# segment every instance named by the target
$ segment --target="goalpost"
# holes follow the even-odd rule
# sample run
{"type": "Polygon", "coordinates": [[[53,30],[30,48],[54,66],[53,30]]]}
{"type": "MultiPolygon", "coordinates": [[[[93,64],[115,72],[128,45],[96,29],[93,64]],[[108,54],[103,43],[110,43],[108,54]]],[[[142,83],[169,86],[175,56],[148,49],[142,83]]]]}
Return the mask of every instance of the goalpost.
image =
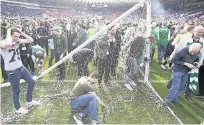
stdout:
{"type": "MultiPolygon", "coordinates": [[[[116,116],[117,116],[116,110],[120,109],[121,105],[124,109],[128,109],[128,106],[138,104],[133,100],[141,101],[147,105],[142,111],[143,104],[139,105],[138,103],[139,110],[134,112],[138,113],[143,112],[145,116],[151,118],[144,123],[171,123],[171,120],[176,120],[172,123],[184,124],[180,120],[168,106],[167,109],[157,109],[156,106],[159,102],[163,101],[159,95],[154,89],[150,83],[149,77],[150,69],[148,60],[145,64],[145,69],[141,68],[139,70],[144,75],[141,80],[145,82],[139,86],[139,92],[130,93],[124,90],[124,88],[119,85],[120,82],[124,82],[123,73],[120,72],[117,74],[122,75],[118,78],[115,78],[115,84],[114,86],[116,90],[111,90],[105,89],[106,93],[101,94],[99,89],[96,93],[100,93],[99,96],[103,96],[101,98],[106,100],[108,104],[106,110],[105,121],[109,121],[110,123],[117,123],[117,121],[113,122],[113,120],[117,120],[116,116]],[[125,91],[120,93],[122,95],[114,96],[118,94],[117,91],[125,91]],[[150,106],[152,111],[154,114],[151,113],[148,106],[150,106]],[[167,115],[163,116],[165,112],[167,115]],[[159,119],[158,121],[155,119],[159,119]]],[[[67,62],[67,61],[72,55],[76,53],[87,45],[89,45],[94,40],[110,28],[112,27],[120,21],[129,16],[131,13],[136,12],[139,8],[143,9],[140,15],[137,16],[137,20],[138,19],[144,15],[142,14],[147,14],[146,19],[146,24],[142,24],[146,26],[146,33],[145,37],[150,36],[151,28],[151,0],[142,0],[130,9],[114,20],[108,25],[102,29],[93,36],[67,55],[62,59],[46,70],[38,76],[33,78],[37,83],[37,88],[33,93],[39,96],[42,101],[47,103],[43,103],[43,107],[39,107],[44,109],[48,112],[45,118],[43,123],[52,123],[54,120],[50,117],[56,116],[56,117],[63,118],[53,113],[55,113],[61,109],[52,109],[59,106],[65,108],[67,112],[70,107],[66,105],[68,100],[66,95],[70,94],[72,88],[74,84],[71,82],[74,82],[78,79],[75,76],[75,70],[69,69],[68,73],[73,75],[75,81],[72,81],[70,77],[64,80],[70,84],[65,84],[63,93],[60,92],[52,94],[53,91],[49,84],[55,84],[56,80],[51,80],[56,78],[49,75],[47,79],[41,79],[45,76],[53,73],[58,66],[62,64],[67,62]],[[61,105],[54,104],[59,102],[61,105]],[[52,105],[58,105],[53,108],[52,105]],[[54,115],[52,116],[52,112],[54,115]]],[[[35,113],[30,115],[31,120],[35,121],[35,118],[40,119],[42,114],[39,113],[40,109],[36,109],[35,113]]],[[[0,85],[1,90],[4,91],[10,87],[10,83],[6,83],[0,85]]],[[[146,44],[146,50],[145,54],[148,59],[150,58],[150,45],[146,44]]],[[[6,108],[5,111],[3,109],[3,119],[4,117],[4,111],[6,115],[11,112],[11,108],[7,112],[6,108]]],[[[23,94],[27,93],[26,92],[26,88],[23,84],[23,94]]],[[[64,118],[62,123],[66,123],[68,121],[64,118]]],[[[2,94],[3,98],[6,98],[6,93],[2,94]]],[[[23,123],[23,120],[21,120],[16,123],[23,123]]],[[[105,114],[101,111],[99,111],[100,114],[105,114]]],[[[119,55],[123,61],[125,59],[119,55]]],[[[119,111],[123,113],[123,109],[119,111]]],[[[126,69],[122,68],[123,72],[126,69]]],[[[10,108],[13,107],[10,104],[10,108]]],[[[9,123],[6,120],[5,123],[9,123]]],[[[12,98],[9,99],[12,100],[12,98]]],[[[9,115],[6,116],[9,117],[9,115]]]]}

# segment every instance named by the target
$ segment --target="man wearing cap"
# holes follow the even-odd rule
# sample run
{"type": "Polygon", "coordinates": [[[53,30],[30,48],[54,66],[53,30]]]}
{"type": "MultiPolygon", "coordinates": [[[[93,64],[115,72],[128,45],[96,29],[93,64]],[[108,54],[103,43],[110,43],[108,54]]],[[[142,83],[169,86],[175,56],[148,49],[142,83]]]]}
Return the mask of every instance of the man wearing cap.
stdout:
{"type": "MultiPolygon", "coordinates": [[[[68,45],[67,40],[65,36],[62,32],[62,27],[54,27],[54,30],[53,35],[52,33],[49,37],[48,35],[48,39],[52,39],[53,38],[55,53],[55,62],[57,62],[62,59],[63,59],[63,58],[65,55],[68,45]]],[[[64,64],[60,64],[62,65],[58,66],[58,75],[57,77],[60,83],[63,83],[63,81],[65,77],[65,66],[64,64]]]]}

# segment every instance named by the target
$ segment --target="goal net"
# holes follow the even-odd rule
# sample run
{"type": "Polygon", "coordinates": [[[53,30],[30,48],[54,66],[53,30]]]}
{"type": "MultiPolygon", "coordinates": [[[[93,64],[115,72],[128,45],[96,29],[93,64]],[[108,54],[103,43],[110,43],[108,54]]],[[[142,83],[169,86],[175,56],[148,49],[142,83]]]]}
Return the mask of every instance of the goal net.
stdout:
{"type": "MultiPolygon", "coordinates": [[[[81,76],[97,71],[101,77],[100,84],[95,84],[96,93],[102,100],[106,104],[106,108],[98,107],[99,119],[108,124],[177,124],[181,122],[168,107],[160,107],[161,99],[148,82],[144,82],[146,76],[145,69],[146,63],[144,59],[147,55],[148,47],[146,47],[145,40],[150,29],[147,25],[148,21],[147,17],[151,17],[148,12],[146,0],[142,0],[117,18],[111,15],[102,17],[105,19],[100,20],[95,26],[99,32],[98,32],[86,41],[81,41],[84,43],[68,54],[61,60],[53,65],[36,78],[34,78],[36,82],[35,88],[33,92],[33,97],[37,100],[41,100],[41,105],[30,109],[30,112],[26,115],[19,115],[14,113],[11,85],[7,84],[1,86],[1,123],[8,124],[71,124],[75,123],[73,117],[73,111],[71,110],[69,102],[71,91],[74,85],[81,76]],[[87,45],[93,45],[94,50],[94,54],[93,58],[86,60],[83,64],[73,63],[70,58],[75,54],[81,51],[82,48],[87,47],[87,45]],[[132,50],[133,41],[141,40],[137,45],[134,53],[138,55],[133,61],[129,58],[132,50]],[[103,36],[107,37],[108,44],[103,43],[103,36]],[[104,44],[110,47],[108,51],[100,45],[104,44]],[[128,88],[128,83],[137,84],[129,86],[134,90],[130,91],[128,88]],[[101,57],[100,54],[104,54],[109,57],[101,57]],[[134,79],[129,78],[132,74],[134,79]],[[136,62],[135,63],[132,68],[132,62],[136,62]],[[109,40],[113,37],[113,41],[109,40]],[[86,63],[87,67],[88,71],[86,71],[86,63]],[[132,71],[132,69],[136,69],[136,71],[132,71]]],[[[21,85],[20,100],[22,106],[24,106],[26,101],[25,97],[27,90],[27,84],[22,81],[21,85]]],[[[89,123],[89,118],[87,118],[87,123],[89,123]]]]}

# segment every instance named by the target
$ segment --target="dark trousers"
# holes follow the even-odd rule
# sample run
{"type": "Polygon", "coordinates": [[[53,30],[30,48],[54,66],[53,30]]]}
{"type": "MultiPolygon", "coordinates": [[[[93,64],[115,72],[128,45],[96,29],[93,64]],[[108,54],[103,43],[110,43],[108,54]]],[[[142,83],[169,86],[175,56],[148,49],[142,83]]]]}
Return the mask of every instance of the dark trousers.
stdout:
{"type": "Polygon", "coordinates": [[[73,52],[73,48],[71,44],[68,44],[68,52],[69,54],[72,50],[73,52]]]}
{"type": "Polygon", "coordinates": [[[32,94],[35,83],[33,79],[32,78],[32,77],[27,69],[23,66],[22,67],[17,69],[13,71],[9,71],[7,72],[8,74],[9,81],[11,84],[13,92],[13,96],[14,106],[17,111],[21,106],[20,105],[19,99],[20,89],[20,79],[23,78],[28,84],[27,92],[26,101],[28,102],[32,101],[32,94]]]}
{"type": "Polygon", "coordinates": [[[158,61],[161,65],[162,63],[162,59],[164,58],[166,51],[166,46],[168,45],[162,44],[158,44],[158,61]]]}
{"type": "Polygon", "coordinates": [[[135,81],[136,83],[136,78],[138,71],[138,66],[139,68],[138,64],[139,64],[137,60],[136,59],[132,57],[128,57],[126,63],[127,67],[125,75],[126,75],[125,80],[125,84],[129,84],[131,81],[135,81]]]}
{"type": "Polygon", "coordinates": [[[114,76],[116,74],[115,71],[116,66],[117,68],[118,62],[119,52],[113,52],[113,54],[112,52],[110,56],[111,62],[110,66],[111,68],[111,72],[114,76]]]}
{"type": "Polygon", "coordinates": [[[35,72],[34,63],[32,59],[31,54],[28,58],[27,56],[28,55],[24,56],[21,56],[22,63],[24,66],[24,67],[28,69],[30,67],[31,72],[35,72]]]}
{"type": "Polygon", "coordinates": [[[186,83],[184,95],[189,96],[193,95],[192,94],[192,90],[189,88],[190,76],[189,74],[188,81],[187,83],[186,83]]]}
{"type": "Polygon", "coordinates": [[[204,76],[203,78],[204,74],[203,76],[204,72],[204,65],[202,65],[199,69],[199,93],[203,95],[204,95],[204,76]]]}
{"type": "Polygon", "coordinates": [[[155,49],[151,49],[150,57],[151,61],[151,65],[152,65],[153,57],[154,59],[155,49]]]}
{"type": "Polygon", "coordinates": [[[98,83],[100,84],[102,81],[103,73],[104,75],[104,83],[107,83],[110,79],[109,72],[110,74],[110,61],[111,63],[110,56],[108,55],[104,58],[98,58],[98,64],[99,62],[98,67],[99,72],[98,70],[99,74],[98,83]]]}
{"type": "MultiPolygon", "coordinates": [[[[57,67],[57,76],[58,80],[64,80],[65,78],[65,64],[63,63],[57,67]]],[[[55,62],[58,62],[60,59],[60,55],[62,54],[55,53],[55,62]]]]}
{"type": "Polygon", "coordinates": [[[1,55],[1,66],[2,76],[4,80],[4,82],[7,82],[8,80],[8,75],[5,70],[5,67],[3,57],[1,55]]]}
{"type": "Polygon", "coordinates": [[[74,50],[73,45],[72,47],[73,41],[68,39],[68,53],[69,53],[74,50]]]}
{"type": "Polygon", "coordinates": [[[26,55],[21,55],[22,65],[23,63],[24,67],[28,69],[28,56],[26,55]]]}
{"type": "Polygon", "coordinates": [[[35,72],[34,62],[33,62],[31,54],[30,55],[28,58],[28,64],[30,68],[31,71],[34,72],[35,72]]]}
{"type": "Polygon", "coordinates": [[[87,58],[84,60],[83,60],[76,62],[78,69],[78,75],[79,77],[84,76],[88,76],[89,75],[88,68],[88,64],[92,58],[91,59],[87,58]]]}
{"type": "Polygon", "coordinates": [[[51,55],[49,61],[49,67],[53,66],[52,65],[52,62],[55,56],[55,49],[51,49],[51,55]]]}
{"type": "Polygon", "coordinates": [[[46,37],[42,37],[38,39],[38,43],[41,47],[46,49],[47,56],[49,56],[48,53],[48,41],[46,37]]]}
{"type": "MultiPolygon", "coordinates": [[[[168,63],[167,61],[169,58],[171,54],[172,53],[165,53],[164,60],[165,58],[165,62],[162,64],[165,65],[168,63]]],[[[172,65],[172,63],[169,63],[169,67],[173,66],[172,65]]]]}

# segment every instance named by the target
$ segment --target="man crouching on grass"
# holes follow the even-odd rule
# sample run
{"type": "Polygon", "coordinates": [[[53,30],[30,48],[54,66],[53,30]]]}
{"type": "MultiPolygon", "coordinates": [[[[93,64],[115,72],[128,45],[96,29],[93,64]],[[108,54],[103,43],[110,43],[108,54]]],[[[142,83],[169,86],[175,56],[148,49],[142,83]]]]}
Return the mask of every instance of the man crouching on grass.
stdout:
{"type": "Polygon", "coordinates": [[[79,79],[72,90],[71,97],[71,108],[75,110],[81,108],[81,107],[85,107],[85,109],[80,113],[78,113],[73,116],[76,123],[82,125],[82,118],[90,113],[91,114],[92,124],[97,124],[98,122],[98,121],[97,102],[103,106],[105,106],[100,99],[95,93],[92,85],[96,82],[97,82],[97,75],[99,75],[95,72],[88,77],[84,76],[79,79]]]}

